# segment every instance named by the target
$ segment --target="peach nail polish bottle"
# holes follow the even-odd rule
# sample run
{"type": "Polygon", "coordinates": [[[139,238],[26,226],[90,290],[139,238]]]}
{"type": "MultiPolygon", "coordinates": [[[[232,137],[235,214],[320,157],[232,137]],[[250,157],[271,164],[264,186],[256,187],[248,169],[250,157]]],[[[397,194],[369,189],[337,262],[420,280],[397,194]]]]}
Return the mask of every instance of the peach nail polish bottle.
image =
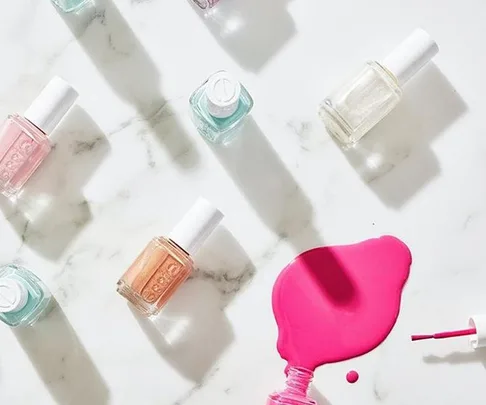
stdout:
{"type": "Polygon", "coordinates": [[[48,137],[73,105],[79,94],[67,83],[59,77],[55,77],[48,84],[25,112],[24,117],[17,114],[9,116],[0,130],[0,192],[7,197],[15,197],[21,190],[50,152],[52,148],[48,137]]]}
{"type": "Polygon", "coordinates": [[[156,237],[151,241],[117,283],[117,291],[131,303],[143,314],[147,316],[156,315],[180,286],[190,275],[194,267],[193,256],[223,218],[223,214],[205,199],[199,198],[194,205],[174,229],[168,238],[162,237],[156,237]]]}

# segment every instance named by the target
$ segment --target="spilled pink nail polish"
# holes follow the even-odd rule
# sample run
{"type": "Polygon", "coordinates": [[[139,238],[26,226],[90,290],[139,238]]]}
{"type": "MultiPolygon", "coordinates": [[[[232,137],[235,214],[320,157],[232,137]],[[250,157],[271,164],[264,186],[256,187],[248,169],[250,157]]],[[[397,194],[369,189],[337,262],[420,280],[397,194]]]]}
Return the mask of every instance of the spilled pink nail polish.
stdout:
{"type": "Polygon", "coordinates": [[[309,371],[311,375],[318,366],[350,359],[364,354],[379,346],[390,333],[398,318],[402,291],[408,278],[412,261],[411,254],[407,246],[397,238],[390,236],[385,236],[380,238],[367,240],[358,244],[316,248],[302,253],[283,269],[274,286],[272,300],[273,308],[278,327],[278,337],[277,348],[282,358],[288,361],[288,379],[292,370],[296,369],[309,371]]]}

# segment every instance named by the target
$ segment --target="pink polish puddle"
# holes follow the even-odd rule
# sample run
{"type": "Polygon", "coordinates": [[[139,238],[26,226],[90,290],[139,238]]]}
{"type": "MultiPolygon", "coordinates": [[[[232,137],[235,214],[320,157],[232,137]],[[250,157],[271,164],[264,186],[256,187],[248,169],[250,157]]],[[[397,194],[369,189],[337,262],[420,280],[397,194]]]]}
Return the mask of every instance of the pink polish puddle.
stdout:
{"type": "Polygon", "coordinates": [[[353,370],[352,370],[348,372],[346,376],[346,379],[348,383],[352,384],[356,383],[359,379],[359,374],[357,371],[353,370]]]}
{"type": "Polygon", "coordinates": [[[380,345],[391,331],[396,322],[400,307],[401,293],[409,275],[412,258],[408,247],[396,237],[385,236],[350,245],[316,248],[303,253],[291,262],[280,274],[273,289],[273,308],[279,331],[277,347],[282,358],[288,361],[288,367],[301,367],[313,371],[317,366],[350,359],[365,354],[380,345]]]}

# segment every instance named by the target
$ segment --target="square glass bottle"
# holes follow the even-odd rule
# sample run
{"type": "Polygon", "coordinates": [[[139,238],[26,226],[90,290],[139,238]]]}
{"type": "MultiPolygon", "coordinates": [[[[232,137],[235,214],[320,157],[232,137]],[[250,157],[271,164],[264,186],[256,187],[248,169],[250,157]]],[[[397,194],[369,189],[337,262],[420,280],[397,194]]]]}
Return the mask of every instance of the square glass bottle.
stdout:
{"type": "Polygon", "coordinates": [[[225,71],[219,71],[208,78],[190,97],[190,104],[193,120],[200,134],[209,141],[216,144],[228,144],[238,133],[244,123],[244,119],[250,112],[253,106],[253,100],[246,88],[238,81],[225,71]]]}
{"type": "Polygon", "coordinates": [[[324,122],[329,133],[347,147],[357,142],[387,115],[391,112],[400,101],[402,93],[402,86],[408,82],[421,68],[427,64],[438,51],[438,46],[425,30],[417,29],[381,62],[369,61],[357,74],[334,91],[331,95],[324,99],[319,108],[319,114],[324,122]]]}
{"type": "Polygon", "coordinates": [[[65,13],[68,13],[75,12],[81,9],[89,4],[93,4],[93,0],[51,0],[53,4],[57,6],[59,9],[65,13]]]}
{"type": "Polygon", "coordinates": [[[17,114],[10,115],[0,129],[0,193],[11,198],[16,196],[48,155],[52,148],[49,140],[49,136],[73,105],[78,95],[72,87],[62,79],[55,77],[48,84],[25,112],[23,117],[17,114]]]}
{"type": "Polygon", "coordinates": [[[187,279],[191,274],[194,267],[193,256],[223,218],[223,214],[205,199],[200,198],[174,229],[168,238],[155,236],[120,279],[117,285],[117,292],[123,296],[143,314],[147,316],[152,316],[157,314],[177,290],[187,279]]]}
{"type": "Polygon", "coordinates": [[[0,267],[0,320],[12,327],[23,326],[29,326],[36,322],[41,316],[46,314],[50,307],[53,298],[45,285],[35,274],[24,268],[13,264],[10,264],[0,267]]]}

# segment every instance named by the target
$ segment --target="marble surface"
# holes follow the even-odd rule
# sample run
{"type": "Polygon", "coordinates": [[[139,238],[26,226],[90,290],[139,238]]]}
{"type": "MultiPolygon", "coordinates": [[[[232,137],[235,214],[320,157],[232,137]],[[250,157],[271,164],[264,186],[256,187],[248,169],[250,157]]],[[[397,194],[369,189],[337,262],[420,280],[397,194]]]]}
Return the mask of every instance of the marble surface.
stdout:
{"type": "Polygon", "coordinates": [[[278,273],[297,253],[319,245],[349,243],[384,234],[397,235],[410,246],[414,261],[398,324],[384,344],[369,355],[344,363],[327,366],[317,370],[313,392],[320,405],[359,404],[464,403],[485,403],[486,354],[469,350],[467,339],[410,344],[409,334],[466,326],[469,314],[486,311],[486,251],[483,247],[486,224],[486,153],[484,23],[485,1],[425,0],[340,0],[223,0],[211,15],[206,17],[184,0],[102,0],[81,15],[63,16],[46,0],[16,0],[1,5],[0,22],[0,115],[23,111],[52,76],[58,74],[73,84],[81,95],[78,105],[53,135],[55,150],[31,181],[17,206],[0,199],[0,262],[17,262],[35,271],[52,290],[59,307],[33,329],[0,328],[0,404],[113,405],[264,404],[268,394],[284,384],[284,365],[275,348],[277,332],[270,306],[271,289],[278,273]],[[402,103],[368,136],[359,149],[345,153],[328,137],[316,113],[318,103],[335,85],[369,58],[380,58],[417,26],[428,29],[442,48],[434,63],[409,83],[402,103]],[[227,215],[223,224],[196,257],[199,268],[153,324],[135,314],[115,290],[117,280],[152,236],[166,234],[200,194],[211,200],[227,215]],[[189,119],[188,96],[209,74],[223,68],[236,74],[255,98],[254,112],[239,141],[228,148],[211,147],[200,137],[189,119]],[[361,379],[354,387],[346,383],[345,374],[352,368],[359,370],[361,379]]]}

